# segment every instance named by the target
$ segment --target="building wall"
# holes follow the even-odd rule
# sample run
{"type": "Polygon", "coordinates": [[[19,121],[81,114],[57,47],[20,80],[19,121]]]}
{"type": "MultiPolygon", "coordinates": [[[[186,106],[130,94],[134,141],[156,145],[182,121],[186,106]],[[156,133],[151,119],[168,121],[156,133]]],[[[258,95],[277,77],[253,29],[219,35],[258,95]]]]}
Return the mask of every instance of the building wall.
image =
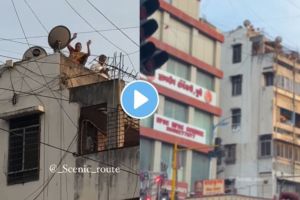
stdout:
{"type": "MultiPolygon", "coordinates": [[[[199,27],[202,22],[199,21],[199,0],[192,0],[187,2],[178,0],[161,1],[161,9],[153,15],[159,24],[159,29],[151,39],[155,43],[157,47],[167,51],[172,58],[159,70],[167,71],[173,76],[180,77],[192,83],[197,84],[203,87],[208,87],[199,81],[198,72],[200,71],[205,80],[211,77],[213,86],[210,90],[216,93],[216,106],[210,110],[209,105],[204,104],[200,107],[198,101],[192,102],[188,100],[186,95],[181,96],[175,92],[169,89],[158,87],[160,95],[160,102],[157,113],[166,117],[168,110],[167,105],[170,100],[174,101],[185,106],[186,108],[184,113],[177,113],[186,118],[180,120],[187,124],[206,129],[207,139],[204,146],[202,145],[198,146],[182,140],[178,140],[176,136],[169,139],[161,139],[153,129],[153,117],[142,121],[141,122],[142,127],[147,127],[141,129],[141,134],[147,148],[152,148],[150,155],[154,155],[154,160],[152,166],[148,167],[148,170],[157,172],[161,171],[161,165],[162,157],[167,146],[177,143],[187,150],[181,150],[185,153],[184,160],[184,170],[179,171],[180,179],[189,184],[189,192],[193,191],[193,181],[200,179],[204,179],[215,178],[215,173],[216,169],[215,164],[210,165],[211,162],[205,150],[212,142],[212,131],[211,127],[216,123],[221,110],[218,110],[219,100],[219,78],[223,77],[220,68],[221,42],[211,35],[219,33],[214,29],[210,28],[211,34],[205,33],[199,27]],[[187,76],[183,75],[186,71],[176,72],[169,69],[175,66],[175,62],[179,62],[183,65],[180,69],[187,68],[187,76]],[[200,116],[208,120],[207,115],[209,118],[210,123],[200,124],[203,121],[195,118],[200,116]],[[216,108],[217,112],[211,111],[216,108]],[[181,18],[178,16],[185,16],[181,18]]],[[[167,170],[169,175],[168,179],[171,179],[170,174],[171,170],[167,170]]],[[[153,78],[145,78],[151,82],[153,78]]],[[[167,167],[171,168],[171,164],[167,167]]],[[[165,133],[158,133],[163,135],[165,133]]]]}
{"type": "MultiPolygon", "coordinates": [[[[259,152],[259,136],[265,134],[271,134],[273,131],[273,88],[264,86],[263,68],[272,66],[272,55],[267,54],[255,56],[252,56],[252,44],[247,35],[247,30],[243,28],[239,28],[229,33],[225,34],[225,42],[222,48],[222,69],[224,72],[224,78],[221,82],[222,87],[221,94],[221,106],[224,113],[222,118],[228,118],[228,125],[219,128],[219,136],[223,141],[223,145],[230,144],[237,144],[236,149],[236,160],[234,164],[226,164],[220,167],[224,172],[218,175],[223,178],[236,178],[236,185],[239,194],[254,196],[260,196],[263,187],[265,189],[264,194],[267,193],[267,187],[271,188],[270,183],[266,185],[263,181],[264,179],[259,176],[259,173],[270,173],[267,179],[271,176],[272,169],[270,167],[272,163],[271,159],[258,159],[259,152]],[[237,96],[232,96],[232,88],[231,77],[237,75],[242,75],[242,94],[237,96]],[[242,61],[236,64],[232,64],[232,44],[242,44],[242,61]],[[232,115],[231,110],[237,108],[241,109],[241,126],[233,129],[231,119],[232,115]]],[[[272,191],[265,196],[272,197],[272,191]]]]}
{"type": "Polygon", "coordinates": [[[180,0],[167,0],[172,3],[172,5],[179,9],[183,11],[192,17],[198,19],[200,15],[199,10],[199,0],[193,0],[185,2],[180,0]]]}
{"type": "MultiPolygon", "coordinates": [[[[39,179],[36,181],[28,182],[21,184],[7,185],[8,155],[8,142],[9,134],[1,129],[9,130],[8,122],[4,120],[0,120],[0,166],[2,173],[0,175],[0,187],[1,199],[32,199],[37,195],[39,191],[43,191],[37,199],[116,199],[139,197],[138,186],[139,177],[137,173],[138,167],[139,148],[135,147],[127,148],[88,155],[84,158],[75,156],[71,153],[67,153],[59,149],[62,149],[77,153],[78,149],[78,140],[75,138],[78,134],[80,111],[81,104],[69,102],[69,98],[70,94],[68,89],[62,89],[61,80],[61,69],[60,62],[63,57],[58,54],[54,54],[41,59],[36,62],[31,61],[27,62],[15,63],[14,68],[8,70],[3,73],[0,79],[1,88],[12,88],[11,81],[18,95],[17,105],[11,105],[12,92],[0,90],[0,114],[15,111],[34,106],[43,106],[44,112],[41,116],[41,124],[40,165],[39,179]],[[63,157],[63,159],[58,170],[63,171],[62,165],[69,167],[89,166],[93,169],[100,167],[113,165],[127,170],[123,170],[118,174],[113,175],[101,174],[57,174],[53,175],[48,168],[53,164],[58,164],[63,157]],[[31,92],[39,94],[31,96],[31,92]],[[45,82],[49,82],[48,86],[45,86],[45,82]],[[20,94],[19,90],[25,92],[20,94]],[[40,74],[45,75],[45,79],[40,74]],[[128,185],[128,180],[132,183],[128,185]]],[[[88,94],[89,98],[93,99],[92,94],[88,94]]],[[[101,101],[101,96],[94,100],[101,101]]]]}

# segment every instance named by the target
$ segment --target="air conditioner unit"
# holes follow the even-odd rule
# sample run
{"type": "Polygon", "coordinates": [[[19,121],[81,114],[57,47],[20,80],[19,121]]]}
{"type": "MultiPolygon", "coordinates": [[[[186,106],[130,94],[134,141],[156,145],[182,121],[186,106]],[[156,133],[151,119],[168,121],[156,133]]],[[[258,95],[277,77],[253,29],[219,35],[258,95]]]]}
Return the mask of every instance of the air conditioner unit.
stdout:
{"type": "Polygon", "coordinates": [[[35,46],[30,48],[24,53],[23,58],[23,60],[29,60],[34,58],[38,58],[42,57],[47,56],[47,52],[43,48],[38,46],[35,46]]]}

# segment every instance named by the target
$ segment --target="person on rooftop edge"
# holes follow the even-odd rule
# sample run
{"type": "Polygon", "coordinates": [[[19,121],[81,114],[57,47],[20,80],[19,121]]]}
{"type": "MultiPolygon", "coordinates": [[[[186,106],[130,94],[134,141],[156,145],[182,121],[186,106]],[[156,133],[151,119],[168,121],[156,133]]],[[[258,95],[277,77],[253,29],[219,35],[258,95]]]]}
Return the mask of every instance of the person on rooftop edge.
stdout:
{"type": "Polygon", "coordinates": [[[103,76],[108,79],[109,78],[109,74],[108,73],[109,69],[107,67],[107,61],[108,59],[106,55],[102,54],[98,57],[98,63],[91,66],[91,70],[92,70],[96,72],[98,72],[103,76]]]}
{"type": "Polygon", "coordinates": [[[73,48],[70,44],[73,40],[77,38],[77,33],[74,33],[72,38],[71,38],[67,47],[70,53],[69,58],[71,58],[75,63],[83,65],[87,62],[87,60],[90,55],[90,47],[91,41],[90,39],[87,43],[87,48],[88,52],[87,53],[81,52],[82,48],[82,44],[79,42],[78,41],[75,45],[75,48],[73,48]]]}

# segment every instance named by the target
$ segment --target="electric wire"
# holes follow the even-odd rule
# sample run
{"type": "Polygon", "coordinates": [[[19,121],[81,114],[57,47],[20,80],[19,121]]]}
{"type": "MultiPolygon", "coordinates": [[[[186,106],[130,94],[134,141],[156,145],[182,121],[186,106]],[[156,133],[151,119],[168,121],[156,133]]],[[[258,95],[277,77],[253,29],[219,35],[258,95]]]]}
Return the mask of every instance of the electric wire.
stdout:
{"type": "Polygon", "coordinates": [[[134,44],[138,47],[140,47],[140,45],[136,42],[121,29],[111,20],[99,9],[89,0],[85,0],[101,15],[111,24],[118,30],[126,37],[134,44]]]}
{"type": "Polygon", "coordinates": [[[105,35],[98,31],[97,30],[89,21],[85,18],[72,6],[68,0],[65,0],[65,1],[67,4],[73,11],[74,12],[89,26],[104,39],[113,46],[118,49],[122,52],[126,53],[125,54],[128,58],[130,62],[134,69],[134,67],[133,63],[127,51],[124,50],[117,45],[113,42],[107,37],[105,35]]]}
{"type": "MultiPolygon", "coordinates": [[[[75,31],[78,35],[83,34],[87,34],[94,33],[98,31],[101,32],[118,31],[118,29],[116,28],[108,28],[106,29],[99,29],[95,31],[94,30],[92,31],[75,31]]],[[[3,38],[3,36],[0,40],[0,41],[4,40],[8,40],[12,41],[17,40],[25,40],[25,38],[23,37],[7,38],[3,38]]],[[[34,36],[27,36],[28,39],[46,38],[49,36],[47,35],[38,35],[34,36]]],[[[121,27],[120,29],[124,30],[133,29],[137,29],[141,26],[128,26],[126,27],[121,27]]]]}
{"type": "Polygon", "coordinates": [[[44,25],[36,13],[27,1],[28,0],[24,0],[25,3],[32,13],[36,19],[45,31],[47,34],[49,32],[45,25],[44,25]]]}
{"type": "MultiPolygon", "coordinates": [[[[77,78],[77,77],[93,75],[98,74],[102,74],[99,72],[92,71],[89,73],[84,73],[75,75],[67,78],[68,79],[77,78]]],[[[38,63],[55,64],[64,65],[65,67],[65,65],[60,63],[54,62],[42,61],[38,61],[41,59],[36,59],[38,60],[32,60],[24,61],[24,62],[28,63],[35,62],[33,63],[38,63]]],[[[9,56],[3,55],[0,54],[0,58],[1,57],[13,59],[20,61],[23,61],[18,58],[9,56]]],[[[135,79],[137,79],[137,77],[138,73],[135,75],[127,75],[135,79]]],[[[110,67],[116,70],[116,66],[108,64],[106,65],[110,67]]],[[[40,76],[44,76],[46,75],[42,75],[35,72],[32,73],[36,73],[35,74],[40,76]]],[[[19,65],[20,63],[18,62],[17,64],[19,65]]],[[[23,68],[25,67],[22,64],[23,68]]],[[[135,53],[137,52],[132,52],[135,53]]]]}
{"type": "MultiPolygon", "coordinates": [[[[58,147],[54,145],[52,145],[48,143],[42,142],[40,141],[39,143],[43,145],[45,145],[54,149],[68,153],[74,155],[72,156],[80,157],[102,164],[106,166],[115,167],[115,166],[109,163],[105,163],[105,162],[99,160],[93,159],[85,155],[81,155],[75,152],[69,150],[69,148],[66,149],[58,147]]],[[[129,170],[128,170],[120,168],[120,170],[121,170],[128,173],[139,176],[139,173],[135,172],[133,172],[137,170],[127,167],[129,170]],[[131,170],[132,170],[133,171],[129,171],[131,170]]],[[[14,134],[13,135],[22,137],[24,135],[16,133],[15,133],[8,130],[4,129],[0,127],[0,131],[1,130],[10,134],[14,134]]],[[[74,139],[73,137],[72,142],[74,139]]]]}
{"type": "MultiPolygon", "coordinates": [[[[14,8],[16,14],[21,28],[26,40],[29,47],[30,47],[30,45],[27,38],[23,27],[17,11],[14,3],[13,0],[12,1],[14,8]]],[[[46,183],[42,185],[42,190],[38,193],[34,199],[37,199],[39,196],[49,184],[53,178],[55,174],[53,174],[47,181],[46,183]]],[[[54,99],[59,100],[64,100],[66,99],[58,98],[52,93],[54,97],[42,95],[41,94],[27,93],[29,92],[18,91],[27,94],[25,93],[32,95],[30,94],[37,96],[43,96],[45,97],[54,99]]],[[[69,144],[67,151],[69,148],[73,143],[77,137],[78,135],[76,134],[73,140],[72,139],[70,146],[69,144]]],[[[65,157],[66,153],[60,160],[60,161],[58,165],[59,166],[65,157]]],[[[71,118],[68,115],[63,108],[62,108],[67,116],[68,116],[71,121],[72,122],[73,122],[71,118]]],[[[44,75],[40,75],[44,78],[45,80],[45,76],[44,75]]],[[[6,88],[0,88],[6,90],[8,89],[6,88]]],[[[33,194],[38,190],[41,188],[38,188],[33,194]]],[[[50,87],[49,90],[53,92],[50,87]]],[[[97,30],[98,34],[100,33],[97,30]]],[[[78,127],[75,125],[74,123],[75,127],[78,127]]],[[[60,106],[62,107],[61,103],[60,106]]],[[[35,63],[37,63],[36,61],[35,63]]],[[[99,162],[98,160],[97,162],[99,162]]],[[[38,67],[39,69],[39,66],[38,67]]],[[[47,85],[47,82],[46,83],[47,85]]]]}
{"type": "Polygon", "coordinates": [[[29,47],[30,47],[30,45],[27,36],[26,38],[26,34],[23,26],[18,13],[15,5],[14,0],[11,0],[14,10],[15,13],[17,17],[19,25],[20,25],[21,29],[25,39],[26,39],[26,41],[29,47]]]}

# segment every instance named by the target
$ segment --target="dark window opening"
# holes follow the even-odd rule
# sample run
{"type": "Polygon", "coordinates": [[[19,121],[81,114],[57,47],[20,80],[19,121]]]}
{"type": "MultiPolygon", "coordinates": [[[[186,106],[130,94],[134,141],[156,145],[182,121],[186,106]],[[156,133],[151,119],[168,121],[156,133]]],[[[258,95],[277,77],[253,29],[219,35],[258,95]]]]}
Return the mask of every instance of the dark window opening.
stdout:
{"type": "Polygon", "coordinates": [[[259,156],[262,157],[267,157],[271,156],[272,142],[272,135],[267,134],[269,135],[264,135],[260,136],[259,141],[260,139],[259,144],[260,144],[259,149],[259,156]]]}
{"type": "Polygon", "coordinates": [[[289,70],[292,70],[294,67],[291,65],[278,59],[276,59],[275,62],[281,66],[289,70]]]}
{"type": "Polygon", "coordinates": [[[268,73],[264,73],[265,82],[265,86],[273,86],[274,82],[274,73],[272,72],[266,72],[268,73]]]}
{"type": "Polygon", "coordinates": [[[292,121],[293,117],[293,112],[283,108],[280,108],[280,122],[283,123],[291,125],[294,123],[292,121]]]}
{"type": "Polygon", "coordinates": [[[242,45],[240,44],[237,44],[233,45],[233,56],[232,60],[233,58],[232,62],[234,63],[238,63],[241,62],[242,54],[242,45]]]}
{"type": "Polygon", "coordinates": [[[252,55],[256,55],[262,52],[262,42],[260,41],[256,41],[252,43],[252,55]]]}
{"type": "Polygon", "coordinates": [[[235,181],[235,179],[225,179],[225,193],[228,194],[236,194],[235,181]]]}
{"type": "Polygon", "coordinates": [[[238,109],[232,109],[232,129],[234,129],[240,127],[241,123],[241,109],[237,108],[238,109]]]}
{"type": "Polygon", "coordinates": [[[40,179],[39,178],[39,150],[40,144],[40,115],[38,114],[12,119],[9,122],[10,129],[9,140],[9,146],[8,167],[7,184],[14,184],[23,183],[40,179]]]}
{"type": "Polygon", "coordinates": [[[298,128],[300,128],[300,114],[296,113],[295,114],[295,126],[298,128]]]}
{"type": "Polygon", "coordinates": [[[226,158],[225,161],[226,164],[235,164],[236,160],[236,144],[227,144],[229,145],[225,145],[226,158]]]}
{"type": "Polygon", "coordinates": [[[231,77],[232,89],[232,96],[237,96],[242,94],[242,75],[236,75],[238,76],[233,76],[231,77]]]}

